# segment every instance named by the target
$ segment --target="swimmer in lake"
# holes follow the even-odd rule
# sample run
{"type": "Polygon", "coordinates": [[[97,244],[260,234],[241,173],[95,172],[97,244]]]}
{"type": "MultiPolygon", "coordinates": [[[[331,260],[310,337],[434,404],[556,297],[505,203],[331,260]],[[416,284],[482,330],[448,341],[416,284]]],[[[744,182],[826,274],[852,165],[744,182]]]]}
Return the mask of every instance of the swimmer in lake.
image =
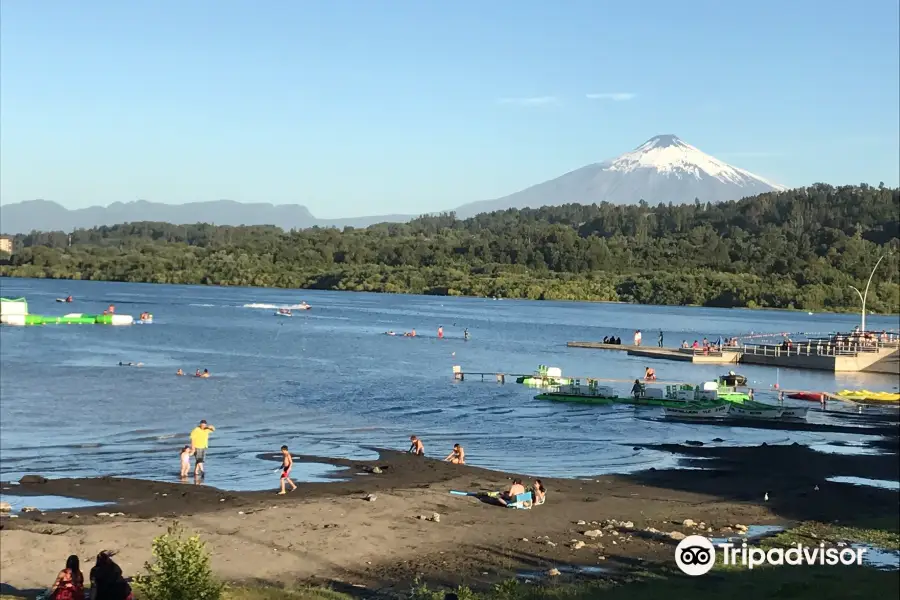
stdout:
{"type": "Polygon", "coordinates": [[[184,376],[184,373],[182,369],[180,368],[176,371],[176,375],[179,376],[184,376]]]}
{"type": "Polygon", "coordinates": [[[653,368],[647,367],[645,369],[645,377],[644,375],[645,380],[650,381],[654,381],[656,380],[656,376],[655,371],[653,368]]]}
{"type": "Polygon", "coordinates": [[[467,328],[465,328],[464,331],[464,340],[469,340],[469,333],[467,328]]]}
{"type": "Polygon", "coordinates": [[[452,452],[447,456],[444,460],[453,464],[465,464],[465,452],[463,448],[458,444],[454,444],[452,452]]]}
{"type": "Polygon", "coordinates": [[[408,452],[419,456],[424,456],[424,444],[417,436],[413,435],[410,438],[411,445],[408,452]]]}

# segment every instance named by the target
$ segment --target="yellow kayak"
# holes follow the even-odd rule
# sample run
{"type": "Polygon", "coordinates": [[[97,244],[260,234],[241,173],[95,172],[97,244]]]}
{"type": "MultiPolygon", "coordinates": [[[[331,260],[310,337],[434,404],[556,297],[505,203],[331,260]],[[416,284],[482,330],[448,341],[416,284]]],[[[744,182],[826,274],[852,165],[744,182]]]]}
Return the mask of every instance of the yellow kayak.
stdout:
{"type": "Polygon", "coordinates": [[[836,394],[844,399],[862,402],[900,402],[900,393],[880,392],[873,392],[866,390],[842,390],[836,394]]]}

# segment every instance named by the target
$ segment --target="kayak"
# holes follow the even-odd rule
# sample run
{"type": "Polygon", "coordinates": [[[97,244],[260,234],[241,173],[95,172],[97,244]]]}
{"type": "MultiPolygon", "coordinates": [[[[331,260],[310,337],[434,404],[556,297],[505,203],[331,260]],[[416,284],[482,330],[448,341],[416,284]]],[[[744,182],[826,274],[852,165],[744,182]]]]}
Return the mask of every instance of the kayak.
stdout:
{"type": "Polygon", "coordinates": [[[56,302],[63,303],[71,303],[72,301],[65,298],[55,298],[56,302]]]}
{"type": "Polygon", "coordinates": [[[815,402],[821,402],[824,398],[824,394],[817,392],[798,392],[787,395],[789,399],[794,399],[815,402]]]}
{"type": "Polygon", "coordinates": [[[836,394],[844,399],[860,402],[900,402],[900,393],[880,392],[873,392],[866,390],[842,390],[836,394]]]}
{"type": "Polygon", "coordinates": [[[288,312],[277,311],[273,314],[276,316],[287,317],[292,317],[292,313],[288,312]]]}

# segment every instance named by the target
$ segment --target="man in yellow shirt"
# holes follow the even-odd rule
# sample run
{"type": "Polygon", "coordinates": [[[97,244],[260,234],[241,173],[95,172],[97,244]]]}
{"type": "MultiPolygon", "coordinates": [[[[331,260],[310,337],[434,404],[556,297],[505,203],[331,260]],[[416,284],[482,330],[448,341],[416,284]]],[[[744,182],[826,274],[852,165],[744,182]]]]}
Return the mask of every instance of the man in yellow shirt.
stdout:
{"type": "Polygon", "coordinates": [[[190,434],[191,444],[191,450],[195,457],[195,476],[199,476],[204,474],[204,468],[205,456],[208,445],[209,434],[215,430],[215,427],[207,424],[206,420],[201,420],[198,426],[193,429],[190,434]]]}

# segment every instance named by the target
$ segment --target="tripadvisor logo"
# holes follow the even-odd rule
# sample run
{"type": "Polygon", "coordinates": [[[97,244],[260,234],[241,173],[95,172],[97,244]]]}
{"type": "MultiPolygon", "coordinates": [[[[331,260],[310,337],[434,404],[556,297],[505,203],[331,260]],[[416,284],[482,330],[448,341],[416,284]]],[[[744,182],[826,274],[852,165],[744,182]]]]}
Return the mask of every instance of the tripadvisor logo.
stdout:
{"type": "Polygon", "coordinates": [[[861,565],[867,548],[826,548],[824,543],[812,547],[799,544],[786,548],[772,548],[768,550],[749,546],[744,542],[738,545],[730,542],[714,545],[707,537],[696,535],[685,537],[677,546],[675,552],[675,561],[680,570],[689,576],[698,576],[708,573],[716,563],[716,545],[720,554],[720,564],[727,566],[741,565],[749,569],[763,565],[779,566],[784,565],[798,566],[803,565],[861,565]]]}

